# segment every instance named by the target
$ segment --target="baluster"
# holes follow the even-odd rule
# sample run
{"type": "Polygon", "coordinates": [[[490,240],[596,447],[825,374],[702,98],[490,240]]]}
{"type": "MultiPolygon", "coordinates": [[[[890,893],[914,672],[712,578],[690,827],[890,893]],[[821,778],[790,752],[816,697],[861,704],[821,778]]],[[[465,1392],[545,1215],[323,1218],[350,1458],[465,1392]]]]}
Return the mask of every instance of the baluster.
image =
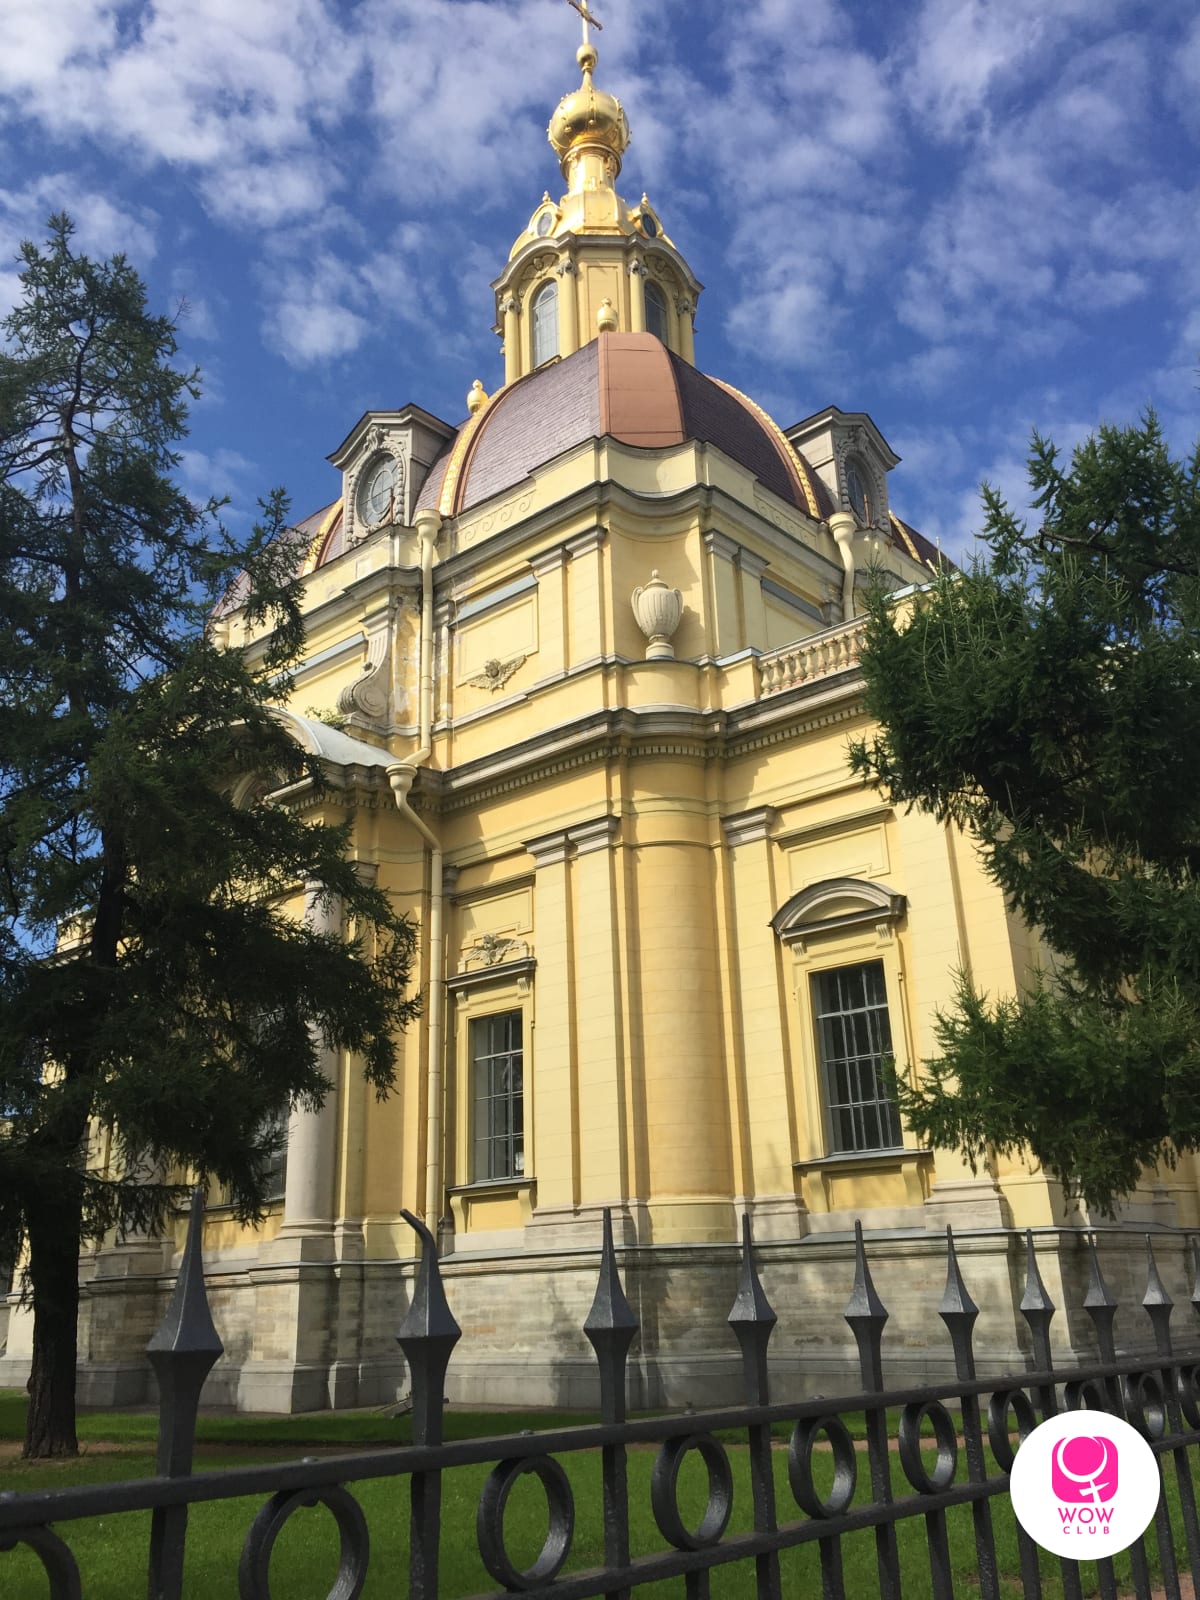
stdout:
{"type": "MultiPolygon", "coordinates": [[[[964,1383],[973,1381],[977,1375],[972,1336],[979,1311],[967,1289],[959,1268],[952,1230],[947,1226],[947,1279],[939,1313],[951,1337],[957,1378],[964,1383]]],[[[989,1502],[981,1499],[972,1506],[975,1542],[979,1567],[979,1587],[982,1600],[1000,1600],[999,1578],[989,1502]]],[[[988,1476],[978,1395],[970,1394],[961,1398],[962,1421],[969,1482],[985,1482],[988,1476]]],[[[1021,1532],[1020,1536],[1033,1552],[1033,1543],[1021,1532]]],[[[1022,1572],[1026,1569],[1025,1550],[1021,1548],[1022,1572]]],[[[1036,1555],[1034,1551],[1033,1568],[1036,1573],[1036,1555]]]]}
{"type": "MultiPolygon", "coordinates": [[[[878,1505],[892,1504],[891,1466],[886,1410],[881,1405],[870,1405],[869,1396],[883,1391],[882,1334],[889,1314],[875,1290],[867,1262],[861,1222],[855,1221],[856,1265],[854,1285],[844,1316],[855,1337],[859,1354],[862,1389],[866,1392],[865,1424],[873,1499],[878,1505]]],[[[901,1587],[895,1524],[887,1523],[874,1528],[880,1600],[901,1600],[901,1587]]]]}
{"type": "MultiPolygon", "coordinates": [[[[742,1258],[737,1293],[728,1320],[741,1349],[745,1399],[748,1406],[769,1404],[768,1345],[778,1319],[765,1295],[754,1264],[751,1220],[748,1213],[742,1215],[742,1258]]],[[[778,1528],[772,1457],[770,1424],[764,1423],[749,1427],[749,1451],[756,1532],[774,1534],[778,1528]]],[[[781,1600],[779,1553],[773,1550],[756,1556],[757,1600],[781,1600]]]]}
{"type": "MultiPolygon", "coordinates": [[[[403,1209],[400,1213],[422,1240],[421,1260],[412,1301],[396,1337],[410,1368],[413,1404],[412,1427],[414,1445],[436,1446],[443,1443],[444,1381],[451,1354],[462,1333],[447,1304],[441,1279],[436,1242],[428,1228],[413,1214],[403,1209]]],[[[437,1600],[440,1541],[441,1469],[432,1469],[411,1474],[410,1559],[409,1600],[437,1600]]]]}
{"type": "MultiPolygon", "coordinates": [[[[1050,1337],[1050,1325],[1057,1308],[1047,1292],[1037,1262],[1032,1229],[1026,1229],[1027,1258],[1025,1287],[1020,1306],[1032,1336],[1034,1370],[1049,1371],[1053,1365],[1050,1337]]],[[[1060,1557],[1060,1567],[1064,1600],[1083,1600],[1078,1564],[1060,1557]]],[[[1048,1382],[1037,1386],[1037,1399],[1042,1421],[1057,1414],[1059,1408],[1055,1384],[1048,1382]]]]}
{"type": "MultiPolygon", "coordinates": [[[[1178,1399],[1177,1376],[1170,1364],[1173,1356],[1173,1344],[1170,1326],[1174,1303],[1159,1274],[1151,1237],[1147,1235],[1147,1285],[1142,1304],[1151,1321],[1157,1352],[1164,1364],[1161,1370],[1166,1426],[1170,1434],[1183,1432],[1183,1421],[1178,1399]]],[[[1186,1446],[1171,1451],[1175,1467],[1189,1559],[1193,1574],[1200,1574],[1200,1532],[1197,1527],[1196,1505],[1186,1446]]],[[[1166,1496],[1163,1492],[1156,1510],[1155,1520],[1167,1600],[1178,1600],[1180,1590],[1174,1542],[1166,1496]]]]}
{"type": "MultiPolygon", "coordinates": [[[[627,1406],[626,1372],[628,1353],[640,1326],[626,1298],[617,1268],[613,1238],[611,1209],[605,1208],[603,1216],[603,1241],[601,1262],[594,1300],[583,1329],[596,1354],[600,1381],[601,1419],[608,1426],[626,1422],[627,1406]]],[[[621,1568],[629,1565],[630,1557],[626,1445],[615,1443],[602,1446],[605,1560],[608,1567],[621,1568]]],[[[628,1600],[629,1589],[617,1588],[606,1592],[607,1600],[628,1600]]]]}
{"type": "MultiPolygon", "coordinates": [[[[156,1472],[167,1479],[191,1476],[198,1406],[203,1384],[224,1349],[211,1316],[204,1279],[202,1244],[204,1192],[198,1187],[193,1192],[184,1253],[171,1300],[160,1325],[147,1345],[147,1355],[156,1376],[160,1398],[156,1472]]],[[[152,1512],[147,1587],[148,1600],[182,1600],[188,1505],[158,1507],[152,1512]]]]}

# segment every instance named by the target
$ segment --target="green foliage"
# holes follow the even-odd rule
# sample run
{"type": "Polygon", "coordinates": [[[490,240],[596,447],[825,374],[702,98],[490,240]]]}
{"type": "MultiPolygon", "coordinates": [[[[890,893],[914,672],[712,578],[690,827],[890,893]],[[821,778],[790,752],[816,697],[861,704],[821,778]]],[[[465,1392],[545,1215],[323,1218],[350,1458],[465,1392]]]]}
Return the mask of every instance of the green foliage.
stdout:
{"type": "Polygon", "coordinates": [[[288,691],[288,670],[304,642],[295,572],[302,549],[287,530],[287,500],[280,490],[263,503],[263,521],[240,546],[219,523],[220,502],[195,506],[172,479],[196,374],[177,370],[173,324],[148,312],[143,284],[122,256],[97,264],[72,250],[70,221],[55,217],[46,248],[22,247],[24,298],[3,326],[8,345],[0,353],[0,1251],[11,1259],[23,1234],[30,1244],[35,1314],[51,1220],[71,1250],[111,1228],[153,1223],[176,1195],[170,1183],[145,1181],[183,1167],[224,1184],[240,1216],[258,1214],[283,1107],[319,1104],[328,1086],[317,1065],[324,1043],[355,1052],[381,1095],[393,1084],[395,1036],[416,1011],[407,989],[414,934],[382,892],[361,881],[347,857],[348,835],[260,797],[284,784],[320,785],[320,777],[268,709],[288,691]],[[205,625],[232,584],[251,617],[274,631],[259,654],[218,649],[205,625]],[[292,913],[307,881],[343,901],[350,938],[303,925],[292,913]],[[107,1135],[113,1156],[104,1168],[88,1158],[107,1135]]]}
{"type": "Polygon", "coordinates": [[[939,576],[906,616],[881,592],[871,598],[864,659],[868,707],[881,731],[851,748],[852,765],[893,799],[969,829],[1009,906],[1045,936],[1048,974],[1022,999],[988,1003],[965,973],[954,1008],[939,1022],[940,1055],[915,1093],[900,1085],[901,1108],[918,1132],[980,1161],[988,1146],[1027,1151],[1092,1204],[1108,1211],[1148,1163],[1200,1145],[1200,461],[1173,461],[1152,413],[1136,428],[1103,427],[1063,465],[1054,446],[1035,434],[1028,471],[1042,525],[1030,530],[993,490],[984,488],[986,561],[939,576]]]}

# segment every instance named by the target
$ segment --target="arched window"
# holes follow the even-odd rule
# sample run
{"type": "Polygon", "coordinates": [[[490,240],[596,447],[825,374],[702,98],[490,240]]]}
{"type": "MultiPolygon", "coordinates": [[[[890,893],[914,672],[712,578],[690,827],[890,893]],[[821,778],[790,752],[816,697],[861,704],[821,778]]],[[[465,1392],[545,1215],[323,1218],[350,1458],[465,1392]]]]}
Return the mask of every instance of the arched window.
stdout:
{"type": "Polygon", "coordinates": [[[666,345],[668,321],[666,301],[661,290],[655,285],[651,283],[646,285],[645,293],[646,321],[647,330],[666,345]]]}
{"type": "Polygon", "coordinates": [[[536,369],[559,354],[557,299],[558,295],[557,286],[548,282],[535,295],[532,302],[532,364],[536,369]]]}
{"type": "Polygon", "coordinates": [[[889,997],[897,998],[899,972],[893,947],[893,931],[907,913],[906,899],[883,884],[844,877],[813,884],[792,897],[771,922],[776,934],[798,959],[794,991],[808,1015],[826,1128],[826,1150],[831,1156],[903,1149],[903,1129],[887,1084],[887,1071],[896,1054],[889,997]]]}

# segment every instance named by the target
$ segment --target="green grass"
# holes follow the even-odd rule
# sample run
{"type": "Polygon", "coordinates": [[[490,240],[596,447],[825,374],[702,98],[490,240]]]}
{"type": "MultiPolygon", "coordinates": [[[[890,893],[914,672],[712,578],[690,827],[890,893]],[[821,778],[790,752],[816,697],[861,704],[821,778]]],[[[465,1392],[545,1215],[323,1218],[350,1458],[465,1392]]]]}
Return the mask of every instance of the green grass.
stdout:
{"type": "MultiPolygon", "coordinates": [[[[199,1464],[205,1469],[247,1464],[269,1447],[340,1443],[370,1447],[396,1435],[397,1422],[368,1413],[279,1418],[203,1418],[200,1432],[216,1449],[199,1464]]],[[[0,1466],[0,1488],[18,1491],[68,1483],[95,1483],[153,1474],[153,1416],[93,1412],[80,1418],[82,1446],[103,1441],[122,1447],[63,1464],[8,1462],[0,1466]]],[[[149,1514],[131,1514],[60,1525],[81,1567],[85,1600],[126,1600],[144,1591],[149,1514]]],[[[234,1600],[240,1547],[260,1502],[244,1499],[192,1508],[186,1593],[198,1600],[234,1600]]],[[[366,1482],[354,1488],[371,1530],[372,1560],[364,1595],[373,1600],[408,1592],[408,1490],[404,1478],[366,1482]]],[[[475,1511],[488,1467],[454,1469],[444,1475],[441,1593],[446,1598],[476,1594],[496,1588],[479,1561],[474,1536],[475,1511]]],[[[322,1508],[299,1512],[279,1538],[272,1564],[273,1592],[290,1600],[326,1596],[337,1565],[333,1518],[322,1508]]],[[[563,1458],[575,1492],[576,1530],[568,1571],[602,1564],[603,1547],[600,1463],[595,1452],[563,1458]]],[[[506,1519],[512,1557],[521,1565],[533,1561],[546,1532],[545,1500],[538,1484],[526,1478],[511,1493],[506,1519]]],[[[635,1555],[665,1549],[649,1508],[653,1449],[633,1449],[629,1455],[631,1535],[635,1555]]],[[[585,1421],[579,1414],[454,1412],[447,1413],[456,1438],[585,1421]]],[[[44,1600],[49,1588],[34,1556],[23,1548],[0,1558],[0,1593],[8,1600],[44,1600]]],[[[931,1592],[923,1519],[915,1516],[897,1528],[907,1596],[919,1600],[931,1592]]],[[[948,1515],[956,1596],[977,1593],[977,1567],[969,1507],[948,1515]]],[[[873,1536],[869,1533],[843,1539],[846,1593],[864,1599],[877,1593],[873,1536]]],[[[811,1545],[783,1555],[784,1593],[804,1597],[820,1593],[818,1549],[811,1545]]],[[[1020,1596],[1015,1531],[1006,1497],[991,1502],[999,1555],[1013,1597],[1020,1596]]],[[[736,1482],[730,1532],[747,1531],[753,1526],[746,1450],[736,1444],[729,1450],[736,1482]]],[[[698,1457],[691,1456],[680,1475],[680,1507],[694,1527],[703,1509],[706,1478],[698,1457]]],[[[713,1572],[713,1596],[754,1596],[753,1564],[713,1572]]],[[[0,1392],[0,1437],[20,1437],[25,1396],[0,1392]]],[[[787,1480],[785,1451],[773,1453],[780,1521],[796,1516],[787,1480]]],[[[1056,1561],[1042,1557],[1046,1600],[1062,1596],[1056,1561]]],[[[643,1587],[637,1594],[654,1597],[683,1594],[681,1579],[643,1587]]],[[[858,1502],[870,1499],[865,1456],[859,1456],[858,1502]]],[[[896,1460],[892,1463],[897,1497],[911,1493],[896,1460]]],[[[1096,1594],[1094,1575],[1085,1567],[1084,1594],[1096,1594]]],[[[833,1470],[830,1457],[818,1457],[819,1473],[833,1470]]]]}

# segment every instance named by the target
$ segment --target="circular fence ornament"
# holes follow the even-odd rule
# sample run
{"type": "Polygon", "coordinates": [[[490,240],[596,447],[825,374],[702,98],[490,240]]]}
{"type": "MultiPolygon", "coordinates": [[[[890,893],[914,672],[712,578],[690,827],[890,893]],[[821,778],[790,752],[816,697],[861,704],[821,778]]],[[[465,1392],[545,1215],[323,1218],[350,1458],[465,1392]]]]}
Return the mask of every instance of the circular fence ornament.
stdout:
{"type": "MultiPolygon", "coordinates": [[[[38,1556],[49,1581],[49,1593],[57,1600],[81,1600],[82,1592],[79,1570],[71,1550],[61,1538],[47,1525],[0,1532],[0,1554],[12,1551],[19,1544],[25,1544],[38,1556]]],[[[16,1499],[13,1491],[0,1495],[0,1500],[16,1499]]]]}
{"type": "Polygon", "coordinates": [[[793,1496],[800,1508],[814,1518],[824,1519],[839,1516],[849,1508],[853,1500],[857,1482],[857,1459],[853,1440],[843,1422],[834,1415],[797,1421],[788,1448],[788,1477],[793,1496]],[[822,1433],[827,1439],[833,1455],[834,1477],[828,1498],[822,1498],[816,1489],[812,1469],[812,1456],[822,1433]]]}
{"type": "Polygon", "coordinates": [[[551,1583],[568,1557],[574,1530],[574,1501],[569,1481],[563,1467],[548,1455],[522,1458],[508,1458],[499,1462],[488,1478],[479,1501],[476,1522],[477,1538],[482,1559],[490,1575],[509,1591],[521,1592],[551,1583]],[[504,1513],[511,1490],[521,1477],[531,1473],[538,1478],[546,1494],[550,1524],[541,1552],[531,1566],[519,1570],[509,1556],[504,1539],[504,1513]]]}
{"type": "Polygon", "coordinates": [[[992,1395],[988,1409],[988,1437],[991,1450],[1002,1471],[1011,1472],[1015,1456],[1010,1437],[1010,1414],[1016,1423],[1020,1442],[1029,1437],[1037,1426],[1036,1414],[1028,1397],[1023,1390],[1001,1390],[992,1395]]]}
{"type": "Polygon", "coordinates": [[[733,1498],[733,1478],[728,1456],[718,1441],[711,1434],[691,1434],[671,1438],[664,1443],[654,1465],[651,1483],[652,1510],[661,1533],[677,1550],[696,1551],[719,1543],[731,1514],[733,1498]],[[708,1474],[708,1500],[700,1523],[694,1532],[684,1526],[678,1505],[678,1477],[684,1458],[693,1448],[700,1453],[708,1474]]]}
{"type": "Polygon", "coordinates": [[[931,1495],[943,1492],[953,1484],[957,1470],[958,1450],[956,1426],[945,1406],[935,1400],[906,1404],[901,1416],[899,1431],[899,1453],[902,1466],[910,1484],[921,1494],[931,1495]],[[926,1418],[932,1423],[937,1451],[937,1460],[931,1473],[926,1467],[922,1453],[923,1444],[922,1427],[926,1418]]]}
{"type": "Polygon", "coordinates": [[[323,1505],[334,1515],[340,1538],[340,1552],[338,1572],[326,1600],[358,1600],[366,1581],[369,1553],[369,1534],[365,1517],[357,1501],[343,1487],[332,1485],[328,1487],[279,1492],[262,1507],[250,1529],[244,1544],[238,1570],[239,1600],[271,1600],[269,1567],[276,1540],[290,1518],[302,1509],[323,1505]]]}

